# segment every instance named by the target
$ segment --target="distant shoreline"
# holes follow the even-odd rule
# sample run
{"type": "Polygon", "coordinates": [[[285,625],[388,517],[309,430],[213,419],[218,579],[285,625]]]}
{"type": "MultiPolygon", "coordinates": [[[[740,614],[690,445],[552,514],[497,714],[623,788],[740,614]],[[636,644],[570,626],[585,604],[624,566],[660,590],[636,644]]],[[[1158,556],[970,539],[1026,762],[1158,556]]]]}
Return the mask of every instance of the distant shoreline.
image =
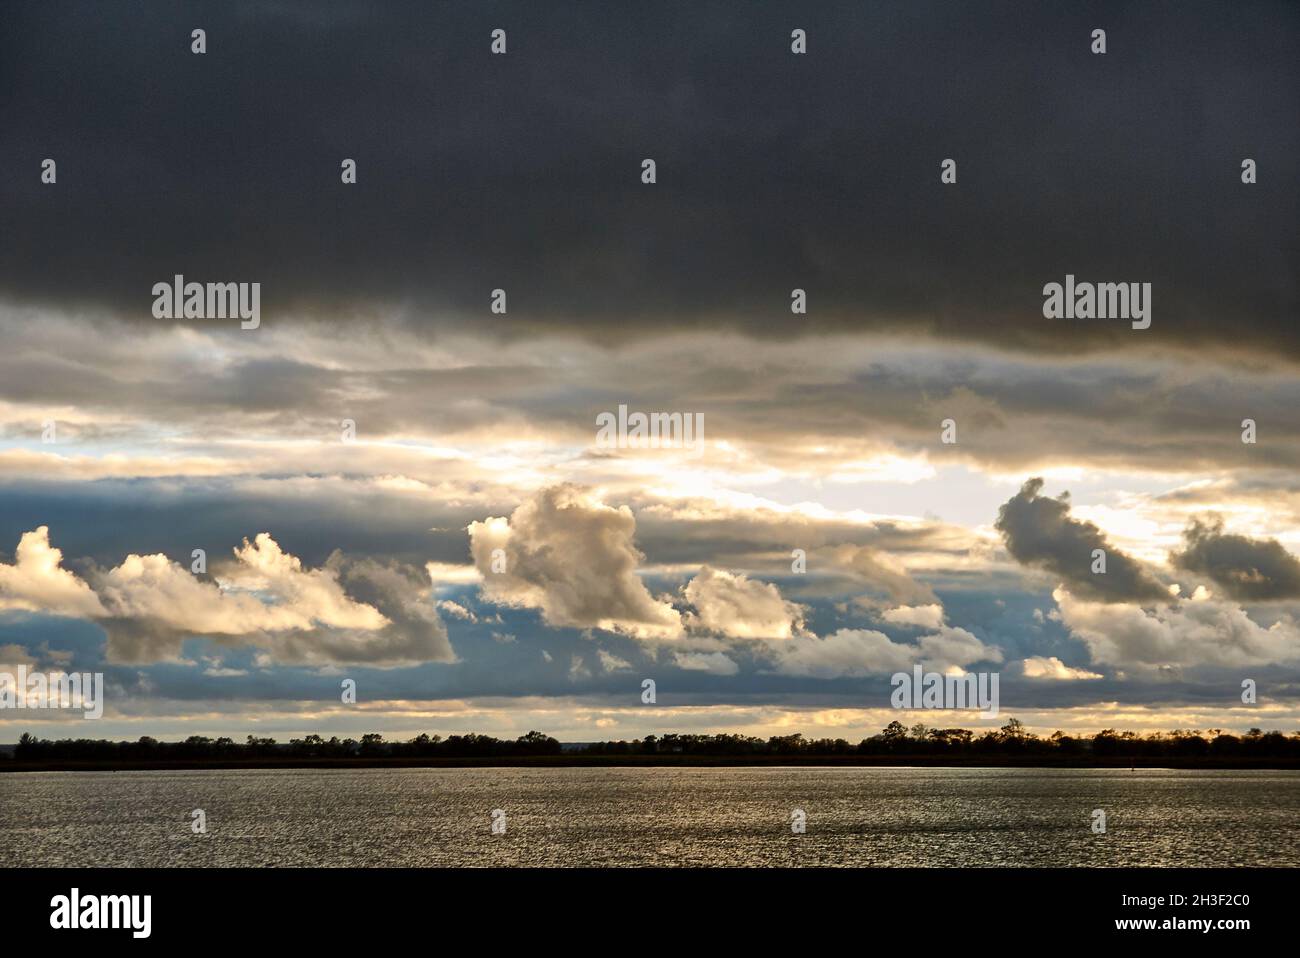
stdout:
{"type": "Polygon", "coordinates": [[[884,767],[1023,768],[1200,769],[1245,770],[1300,770],[1300,760],[1241,757],[1203,758],[1126,758],[1112,757],[1044,760],[1041,756],[997,756],[873,755],[823,756],[773,755],[768,756],[649,755],[561,755],[470,757],[306,757],[298,758],[258,757],[242,759],[96,760],[0,761],[0,772],[209,770],[274,769],[444,768],[500,768],[801,767],[819,768],[884,767]]]}

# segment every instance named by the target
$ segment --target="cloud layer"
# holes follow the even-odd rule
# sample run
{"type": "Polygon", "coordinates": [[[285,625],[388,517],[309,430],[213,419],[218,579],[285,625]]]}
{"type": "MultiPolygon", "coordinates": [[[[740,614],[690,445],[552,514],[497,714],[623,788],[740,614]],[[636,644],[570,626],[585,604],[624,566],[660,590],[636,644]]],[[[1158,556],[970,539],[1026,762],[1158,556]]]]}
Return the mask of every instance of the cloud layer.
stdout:
{"type": "Polygon", "coordinates": [[[1027,481],[1018,493],[1000,508],[995,528],[1001,533],[1011,555],[1022,563],[1041,567],[1058,577],[1080,595],[1105,601],[1122,602],[1168,600],[1168,590],[1140,563],[1113,546],[1096,524],[1071,518],[1068,492],[1055,499],[1040,496],[1044,480],[1036,478],[1027,481]]]}
{"type": "Polygon", "coordinates": [[[1211,517],[1205,520],[1193,520],[1184,533],[1185,549],[1170,556],[1172,561],[1178,567],[1207,576],[1223,588],[1227,595],[1243,601],[1262,601],[1300,598],[1300,559],[1290,553],[1276,539],[1257,539],[1237,534],[1225,533],[1223,517],[1211,517]]]}
{"type": "Polygon", "coordinates": [[[0,564],[0,607],[94,620],[107,632],[107,658],[119,662],[150,662],[179,659],[185,638],[204,635],[229,645],[255,646],[281,663],[360,663],[381,666],[453,659],[446,631],[427,598],[428,587],[407,571],[370,560],[350,561],[337,552],[323,568],[306,569],[297,557],[285,553],[270,535],[263,532],[237,549],[215,579],[201,578],[161,554],[128,556],[112,569],[92,571],[90,585],[62,566],[62,551],[50,546],[48,528],[42,527],[22,536],[13,565],[0,564]]]}
{"type": "Polygon", "coordinates": [[[550,625],[618,631],[641,638],[674,638],[683,632],[679,614],[667,600],[653,598],[635,571],[642,557],[632,541],[636,522],[628,507],[611,508],[572,484],[548,488],[519,506],[509,518],[493,517],[468,525],[471,552],[484,584],[484,593],[490,601],[541,610],[544,620],[550,625]]]}

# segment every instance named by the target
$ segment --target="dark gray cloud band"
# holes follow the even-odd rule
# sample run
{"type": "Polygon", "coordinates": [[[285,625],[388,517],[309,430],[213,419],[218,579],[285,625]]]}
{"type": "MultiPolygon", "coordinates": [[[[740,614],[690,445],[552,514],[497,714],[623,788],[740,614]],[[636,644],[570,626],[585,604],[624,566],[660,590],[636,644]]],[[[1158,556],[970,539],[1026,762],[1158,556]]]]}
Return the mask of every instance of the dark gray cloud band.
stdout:
{"type": "Polygon", "coordinates": [[[1203,520],[1193,520],[1184,532],[1185,548],[1169,557],[1176,566],[1205,575],[1221,586],[1232,598],[1244,601],[1265,601],[1300,597],[1300,559],[1290,553],[1275,539],[1259,539],[1225,532],[1222,517],[1212,516],[1203,520]]]}
{"type": "Polygon", "coordinates": [[[100,305],[150,323],[151,285],[179,273],[199,281],[261,281],[266,323],[301,314],[342,318],[377,307],[407,307],[420,325],[473,319],[514,335],[570,327],[601,341],[671,325],[790,335],[806,330],[897,329],[1055,352],[1102,344],[1210,344],[1300,358],[1295,324],[1300,237],[1297,193],[1300,10],[1289,4],[1172,6],[906,3],[828,3],[804,10],[736,3],[338,4],[6,4],[0,46],[4,128],[0,295],[23,301],[100,305]],[[1121,322],[1044,320],[1041,287],[1069,272],[1084,280],[1153,283],[1153,327],[1140,335],[1121,322]],[[509,290],[510,314],[492,318],[487,299],[496,286],[509,290]],[[809,315],[790,315],[791,288],[808,290],[809,315]],[[790,54],[791,27],[808,30],[809,54],[790,54]],[[488,33],[508,29],[509,53],[491,56],[488,33]],[[1108,54],[1089,53],[1089,32],[1108,29],[1108,54]],[[939,183],[940,160],[958,160],[958,184],[939,183]],[[658,184],[640,184],[641,158],[657,159],[658,184]],[[342,158],[358,160],[358,184],[340,184],[342,158]],[[58,184],[40,183],[40,160],[58,160],[58,184]],[[208,53],[189,52],[193,27],[208,30],[208,53]],[[1258,161],[1259,183],[1240,183],[1240,161],[1258,161]]]}
{"type": "Polygon", "coordinates": [[[1002,535],[1009,553],[1019,562],[1048,570],[1061,578],[1071,592],[1084,598],[1107,602],[1133,602],[1169,600],[1169,592],[1141,563],[1111,545],[1102,531],[1095,524],[1071,518],[1068,492],[1055,499],[1040,496],[1043,479],[1032,478],[1000,508],[995,527],[1002,535]],[[1105,572],[1093,572],[1095,550],[1104,552],[1105,572]]]}

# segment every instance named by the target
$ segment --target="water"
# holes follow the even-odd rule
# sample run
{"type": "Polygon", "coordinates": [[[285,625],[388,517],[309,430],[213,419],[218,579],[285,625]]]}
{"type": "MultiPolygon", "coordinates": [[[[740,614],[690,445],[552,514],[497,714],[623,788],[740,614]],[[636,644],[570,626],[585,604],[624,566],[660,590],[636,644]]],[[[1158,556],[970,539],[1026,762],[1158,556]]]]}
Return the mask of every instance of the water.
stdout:
{"type": "Polygon", "coordinates": [[[459,768],[453,769],[234,770],[0,774],[0,866],[593,866],[680,865],[703,866],[1300,866],[1300,771],[1074,769],[820,768],[459,768]],[[1108,833],[1095,836],[1090,828],[1093,808],[1105,809],[1108,833]],[[492,835],[490,813],[499,808],[506,812],[506,834],[492,835]],[[191,811],[206,811],[208,834],[191,833],[191,811]],[[791,811],[806,811],[807,833],[791,834],[791,811]]]}

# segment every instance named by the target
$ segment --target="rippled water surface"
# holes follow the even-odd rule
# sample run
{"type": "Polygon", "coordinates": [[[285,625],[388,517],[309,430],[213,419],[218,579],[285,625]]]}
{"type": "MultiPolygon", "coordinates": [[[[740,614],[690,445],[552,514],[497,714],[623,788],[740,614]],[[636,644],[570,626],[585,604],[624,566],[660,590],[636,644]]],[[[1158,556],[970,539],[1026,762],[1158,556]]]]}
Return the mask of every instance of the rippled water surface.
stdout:
{"type": "Polygon", "coordinates": [[[349,866],[634,865],[807,866],[1159,865],[1164,866],[1300,865],[1300,771],[869,768],[774,768],[242,770],[0,774],[0,865],[130,866],[299,865],[349,866]],[[1096,807],[1106,811],[1107,834],[1095,836],[1089,827],[1096,807]],[[191,810],[206,811],[208,834],[191,833],[191,810]],[[792,810],[806,811],[806,833],[791,834],[792,810]],[[491,834],[493,809],[505,811],[506,834],[491,834]]]}

